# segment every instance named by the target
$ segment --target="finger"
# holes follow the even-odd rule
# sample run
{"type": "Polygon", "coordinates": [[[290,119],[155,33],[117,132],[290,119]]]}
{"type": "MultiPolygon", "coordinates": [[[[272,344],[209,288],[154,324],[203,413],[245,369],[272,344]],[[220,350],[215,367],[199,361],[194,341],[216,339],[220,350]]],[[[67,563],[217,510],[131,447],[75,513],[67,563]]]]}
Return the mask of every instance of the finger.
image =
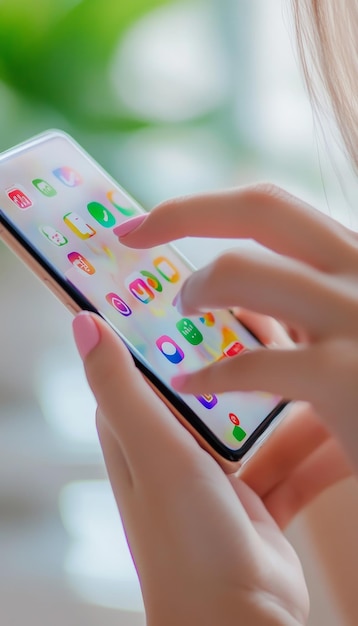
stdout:
{"type": "Polygon", "coordinates": [[[295,467],[299,464],[332,435],[317,417],[311,405],[303,403],[296,403],[291,409],[289,414],[263,445],[243,467],[239,474],[240,478],[252,488],[262,499],[279,484],[285,481],[295,467]]]}
{"type": "MultiPolygon", "coordinates": [[[[337,443],[331,448],[326,446],[327,442],[332,440],[332,436],[316,415],[312,407],[305,404],[295,404],[290,413],[265,443],[241,470],[239,478],[255,491],[268,507],[270,512],[281,527],[288,524],[292,517],[306,504],[320,493],[325,488],[347,476],[352,471],[345,456],[337,443]],[[326,472],[326,462],[323,456],[315,453],[320,449],[324,449],[329,456],[330,470],[326,472]],[[293,481],[295,486],[292,490],[291,497],[287,498],[285,494],[293,481]],[[309,458],[315,459],[315,467],[308,463],[309,458]],[[300,489],[298,483],[299,478],[302,482],[300,489]],[[312,476],[308,474],[308,470],[312,472],[312,476]]],[[[233,487],[238,477],[232,477],[233,487]]]]}
{"type": "MultiPolygon", "coordinates": [[[[238,304],[247,309],[279,319],[290,325],[306,329],[314,337],[320,336],[340,324],[343,310],[341,302],[326,276],[300,262],[262,251],[245,250],[245,251],[228,251],[205,267],[192,274],[185,282],[174,302],[181,314],[196,315],[203,311],[214,309],[229,308],[238,304]]],[[[342,294],[342,298],[351,298],[350,294],[342,294]]]]}
{"type": "Polygon", "coordinates": [[[80,353],[85,363],[85,368],[89,384],[96,398],[99,408],[119,442],[133,477],[153,475],[162,482],[176,475],[180,477],[190,470],[190,464],[205,454],[197,444],[193,437],[187,432],[144,380],[123,343],[106,322],[97,316],[87,313],[81,313],[75,319],[73,324],[76,342],[80,353]]]}
{"type": "Polygon", "coordinates": [[[349,463],[346,456],[336,440],[331,437],[321,445],[299,465],[295,469],[286,479],[265,496],[264,502],[268,510],[281,528],[285,528],[296,514],[298,513],[323,491],[349,476],[353,473],[352,467],[349,463]]]}
{"type": "Polygon", "coordinates": [[[352,234],[346,228],[285,191],[272,185],[262,184],[254,186],[217,193],[192,196],[171,200],[160,205],[155,209],[141,222],[134,218],[132,223],[126,222],[124,227],[118,227],[114,232],[118,235],[125,233],[119,240],[132,248],[147,248],[168,241],[188,236],[251,239],[274,251],[303,261],[318,268],[329,271],[345,267],[352,262],[352,249],[356,250],[356,244],[352,238],[352,234]]]}
{"type": "Polygon", "coordinates": [[[246,483],[236,476],[230,475],[228,479],[232,485],[238,497],[248,516],[252,522],[261,523],[277,528],[276,521],[266,508],[262,500],[255,491],[250,488],[247,483],[246,483]]]}
{"type": "Polygon", "coordinates": [[[239,321],[243,323],[264,345],[274,347],[285,346],[290,347],[294,346],[294,343],[282,325],[276,320],[268,316],[259,314],[240,307],[233,307],[233,312],[239,321]]]}
{"type": "Polygon", "coordinates": [[[232,391],[255,391],[268,392],[282,397],[286,399],[307,401],[313,403],[320,394],[321,384],[324,384],[324,373],[322,374],[322,364],[313,347],[299,347],[293,350],[287,349],[272,349],[260,348],[240,354],[234,357],[224,359],[191,373],[179,375],[172,378],[171,385],[179,392],[185,394],[221,393],[232,391]]]}

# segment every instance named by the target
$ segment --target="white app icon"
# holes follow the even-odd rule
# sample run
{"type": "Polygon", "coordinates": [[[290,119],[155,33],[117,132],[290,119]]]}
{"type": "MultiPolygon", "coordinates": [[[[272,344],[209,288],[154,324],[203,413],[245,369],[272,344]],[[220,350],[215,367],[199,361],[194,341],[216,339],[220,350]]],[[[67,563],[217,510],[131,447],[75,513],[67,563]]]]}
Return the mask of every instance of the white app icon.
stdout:
{"type": "Polygon", "coordinates": [[[63,219],[65,223],[79,238],[84,239],[88,239],[96,234],[96,230],[84,221],[82,217],[77,214],[73,212],[66,214],[63,219]]]}
{"type": "Polygon", "coordinates": [[[46,226],[40,226],[39,229],[42,234],[50,241],[55,245],[60,247],[68,243],[68,240],[63,234],[58,231],[56,231],[53,227],[44,225],[46,226]]]}

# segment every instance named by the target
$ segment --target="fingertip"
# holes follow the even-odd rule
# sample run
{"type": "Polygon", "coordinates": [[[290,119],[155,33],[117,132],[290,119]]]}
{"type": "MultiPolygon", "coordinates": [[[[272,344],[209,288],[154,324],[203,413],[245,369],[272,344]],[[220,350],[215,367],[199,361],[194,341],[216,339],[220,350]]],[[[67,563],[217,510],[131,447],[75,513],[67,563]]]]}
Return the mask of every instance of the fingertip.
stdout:
{"type": "Polygon", "coordinates": [[[185,315],[186,313],[184,309],[182,301],[181,290],[176,294],[172,302],[172,306],[182,315],[185,315]]]}
{"type": "Polygon", "coordinates": [[[74,319],[72,323],[73,332],[76,345],[81,358],[84,361],[90,353],[100,342],[101,336],[99,328],[94,318],[89,311],[81,311],[74,319]]]}
{"type": "Polygon", "coordinates": [[[142,214],[131,218],[122,223],[113,229],[113,233],[120,239],[124,238],[139,228],[147,218],[149,216],[146,214],[142,214]]]}
{"type": "Polygon", "coordinates": [[[185,388],[190,378],[190,374],[181,374],[173,377],[171,379],[170,383],[174,390],[179,391],[185,391],[185,388]]]}

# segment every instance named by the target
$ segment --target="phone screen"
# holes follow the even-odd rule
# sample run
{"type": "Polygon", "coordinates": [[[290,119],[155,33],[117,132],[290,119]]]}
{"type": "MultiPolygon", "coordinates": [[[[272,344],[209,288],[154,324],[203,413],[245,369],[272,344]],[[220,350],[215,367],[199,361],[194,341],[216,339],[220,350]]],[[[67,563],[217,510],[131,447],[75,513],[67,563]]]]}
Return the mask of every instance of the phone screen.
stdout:
{"type": "Polygon", "coordinates": [[[260,346],[258,340],[227,311],[209,311],[201,316],[188,318],[181,316],[171,304],[183,282],[192,270],[187,262],[172,245],[163,245],[147,250],[133,250],[121,245],[113,230],[120,223],[143,212],[136,202],[67,135],[56,131],[46,134],[4,154],[0,159],[0,213],[2,221],[81,306],[97,311],[119,334],[130,349],[140,367],[178,409],[218,452],[229,459],[238,461],[285,406],[280,397],[258,392],[238,392],[195,396],[180,394],[170,389],[170,380],[173,375],[203,367],[219,359],[226,359],[260,346]]]}

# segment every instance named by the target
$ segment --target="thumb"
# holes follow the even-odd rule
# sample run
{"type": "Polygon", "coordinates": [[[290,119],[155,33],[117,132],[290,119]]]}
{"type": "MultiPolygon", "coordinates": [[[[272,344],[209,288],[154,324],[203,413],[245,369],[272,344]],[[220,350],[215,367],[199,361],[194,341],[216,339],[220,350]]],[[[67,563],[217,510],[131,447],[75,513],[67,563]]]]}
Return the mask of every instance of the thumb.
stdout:
{"type": "Polygon", "coordinates": [[[141,476],[144,472],[147,480],[151,472],[157,481],[159,473],[161,481],[164,475],[182,471],[188,464],[188,459],[194,459],[202,452],[195,440],[179,422],[151,388],[135,365],[128,350],[122,341],[103,319],[88,312],[82,312],[73,321],[74,336],[79,353],[84,362],[87,379],[97,401],[100,411],[114,435],[118,439],[132,475],[141,476]]]}

